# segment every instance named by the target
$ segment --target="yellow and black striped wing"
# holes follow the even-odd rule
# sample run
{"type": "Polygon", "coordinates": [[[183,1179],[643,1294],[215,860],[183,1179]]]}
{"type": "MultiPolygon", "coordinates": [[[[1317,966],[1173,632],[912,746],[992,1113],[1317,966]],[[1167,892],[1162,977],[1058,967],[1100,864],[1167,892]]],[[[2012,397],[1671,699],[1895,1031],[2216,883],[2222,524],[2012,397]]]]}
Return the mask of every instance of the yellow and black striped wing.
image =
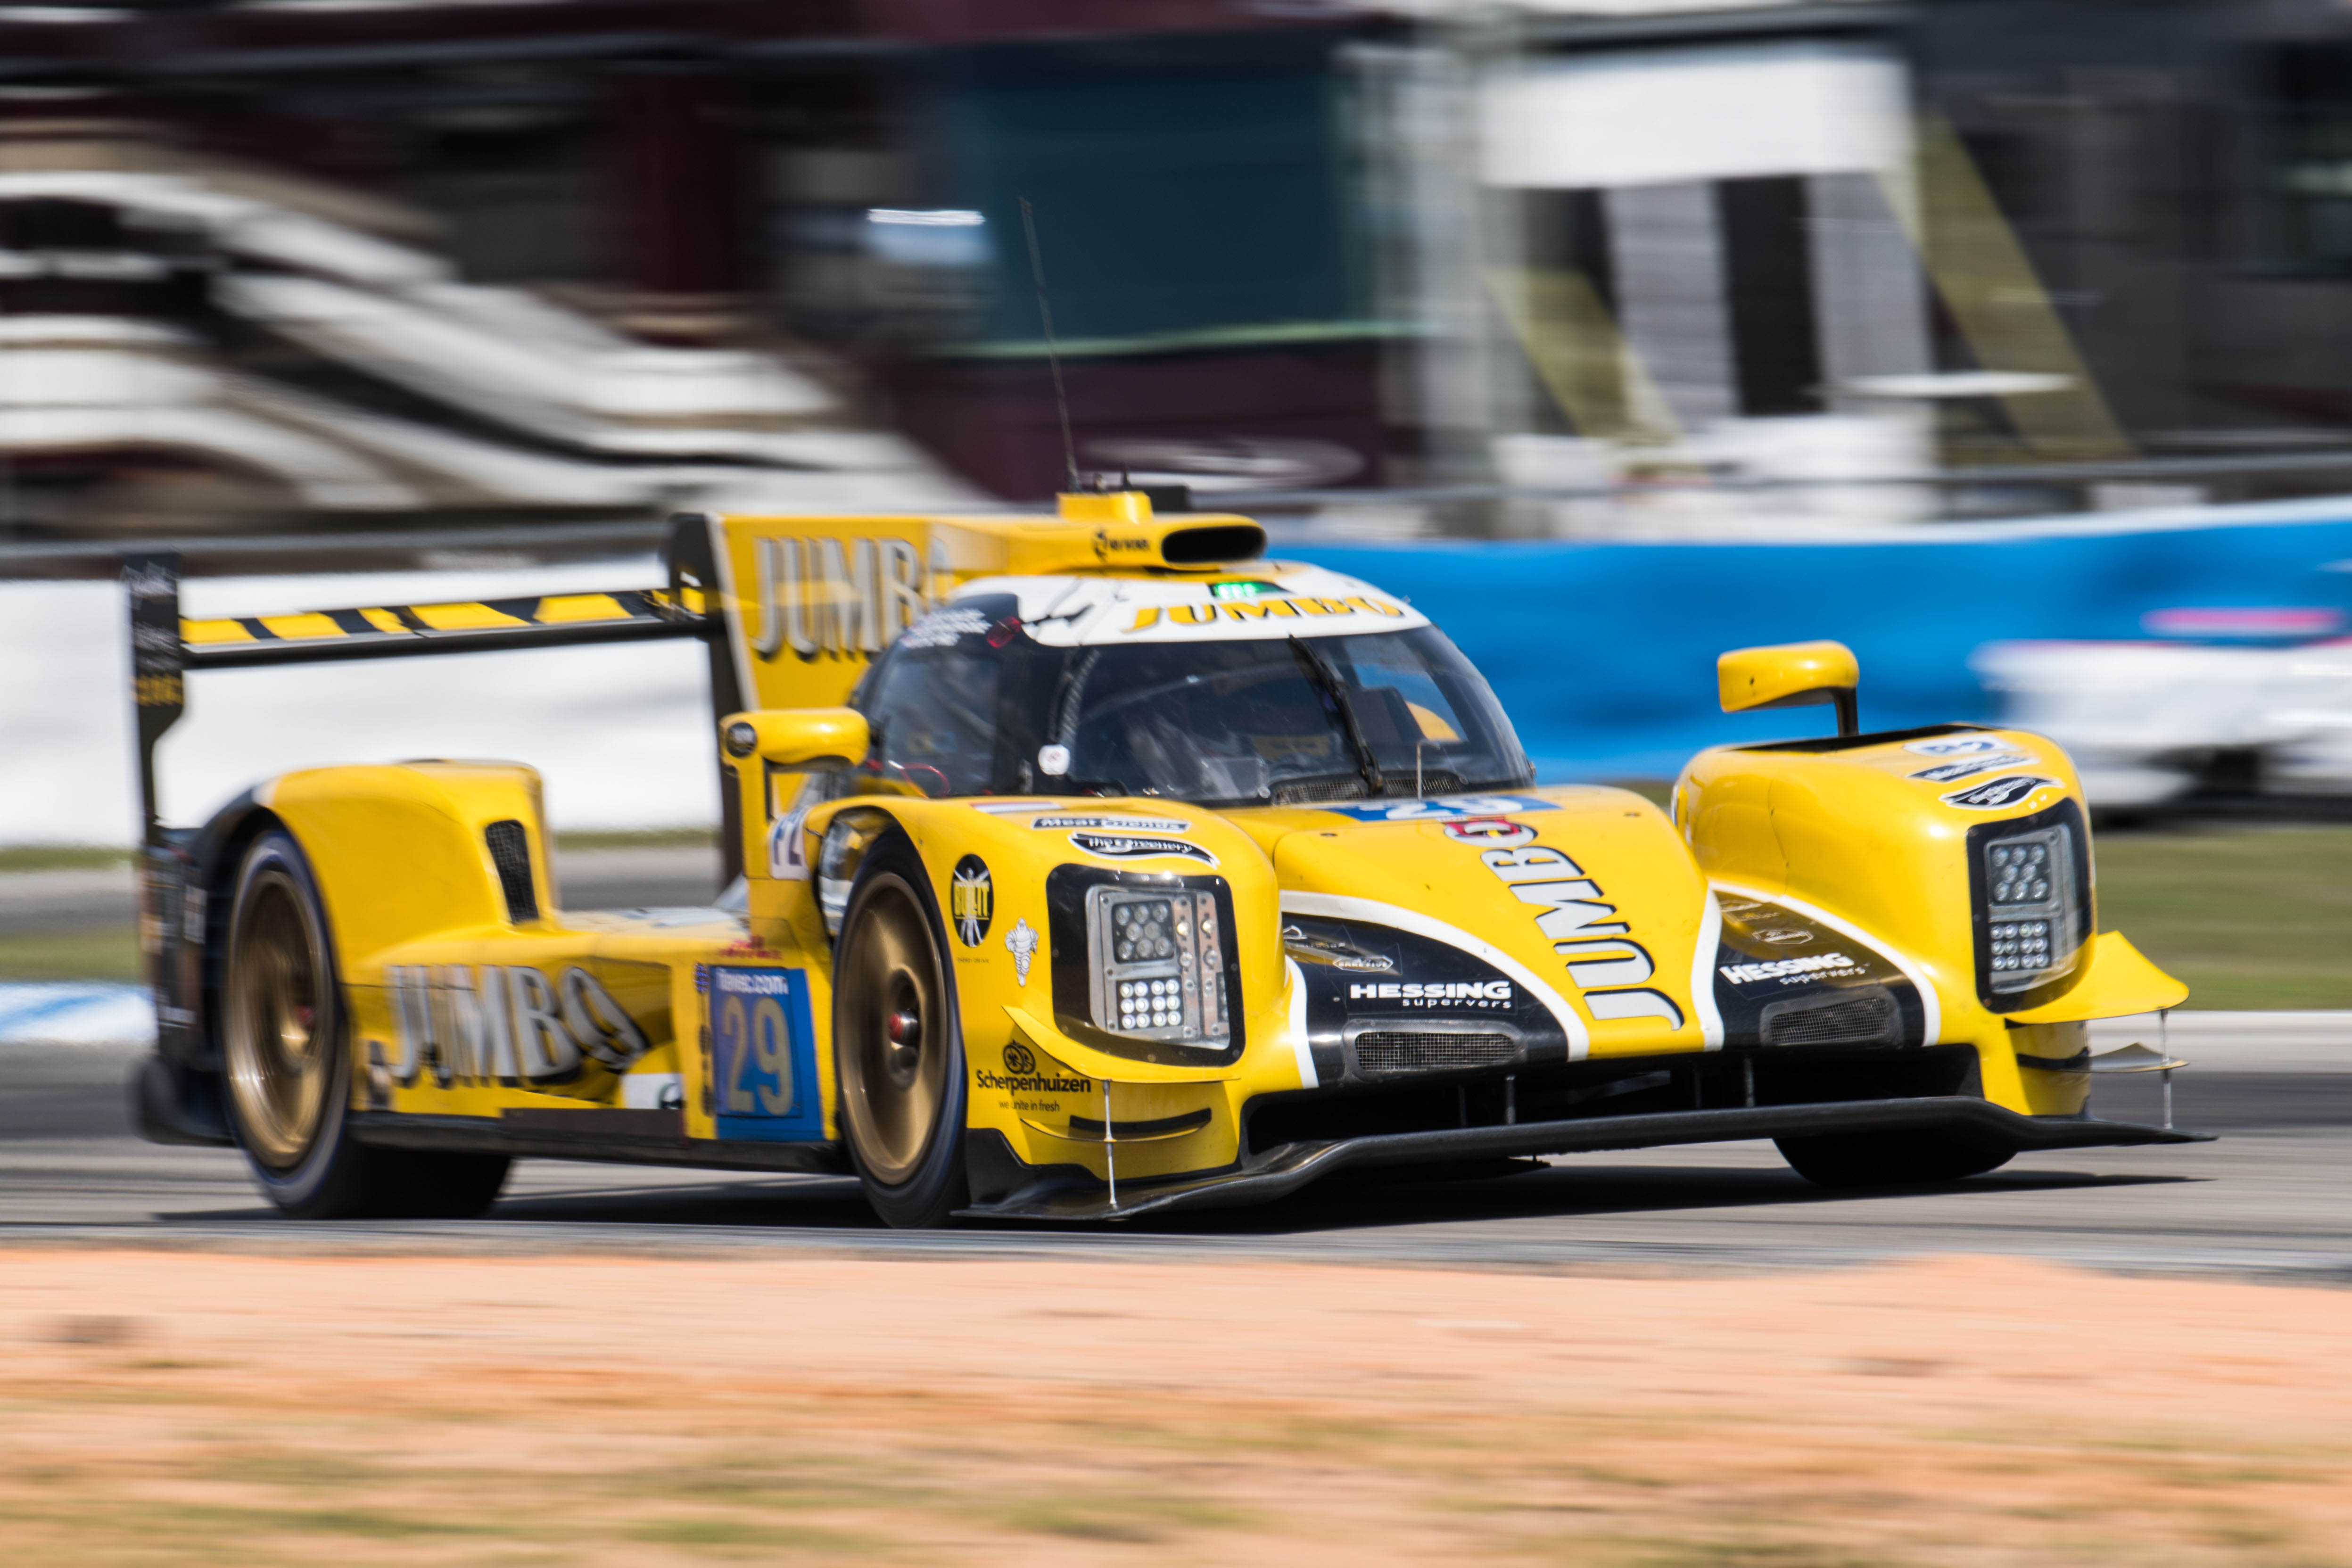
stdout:
{"type": "Polygon", "coordinates": [[[702,595],[690,587],[677,597],[664,590],[635,589],[485,600],[332,609],[274,616],[180,620],[180,634],[187,668],[205,668],[649,640],[704,636],[702,595]]]}

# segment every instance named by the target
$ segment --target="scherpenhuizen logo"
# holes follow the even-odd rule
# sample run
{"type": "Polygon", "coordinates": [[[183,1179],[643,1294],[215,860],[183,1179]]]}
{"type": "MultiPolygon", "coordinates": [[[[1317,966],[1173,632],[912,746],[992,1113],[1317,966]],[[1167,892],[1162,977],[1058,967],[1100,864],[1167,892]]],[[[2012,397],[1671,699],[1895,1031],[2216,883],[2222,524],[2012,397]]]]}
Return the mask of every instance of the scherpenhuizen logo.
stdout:
{"type": "Polygon", "coordinates": [[[1003,1064],[1007,1073],[1014,1075],[1027,1075],[1034,1072],[1036,1066],[1034,1053],[1024,1046],[1014,1042],[1004,1047],[1003,1054],[1003,1064]]]}
{"type": "Polygon", "coordinates": [[[966,854],[954,868],[950,885],[951,917],[959,938],[967,947],[978,947],[985,939],[992,918],[993,907],[992,882],[988,866],[978,856],[966,854]]]}
{"type": "Polygon", "coordinates": [[[1940,796],[1943,803],[1961,809],[1991,810],[2006,807],[2044,787],[2058,787],[2058,781],[2039,775],[2010,774],[1940,796]]]}

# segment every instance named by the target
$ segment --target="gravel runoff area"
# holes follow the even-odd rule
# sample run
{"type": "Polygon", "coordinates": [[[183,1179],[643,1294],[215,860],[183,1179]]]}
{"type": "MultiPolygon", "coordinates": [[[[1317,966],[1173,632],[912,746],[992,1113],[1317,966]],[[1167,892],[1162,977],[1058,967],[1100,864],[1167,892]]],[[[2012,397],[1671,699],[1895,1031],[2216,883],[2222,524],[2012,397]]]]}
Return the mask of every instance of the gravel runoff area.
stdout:
{"type": "Polygon", "coordinates": [[[45,1247],[10,1249],[0,1277],[0,1532],[12,1564],[931,1563],[1316,1564],[1515,1563],[1661,1568],[2123,1567],[2331,1568],[2352,1561],[2352,1298],[2335,1289],[2099,1274],[2024,1258],[1932,1258],[1847,1270],[1644,1277],[1212,1261],[861,1258],[833,1253],[503,1258],[45,1247]]]}

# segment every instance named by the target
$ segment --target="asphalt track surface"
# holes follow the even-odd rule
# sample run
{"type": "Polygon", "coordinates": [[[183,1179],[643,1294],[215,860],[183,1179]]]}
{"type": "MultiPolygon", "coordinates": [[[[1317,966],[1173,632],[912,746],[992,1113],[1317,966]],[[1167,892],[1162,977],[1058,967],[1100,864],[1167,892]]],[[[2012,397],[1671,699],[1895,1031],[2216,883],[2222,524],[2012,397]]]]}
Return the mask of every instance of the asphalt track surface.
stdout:
{"type": "MultiPolygon", "coordinates": [[[[1343,1176],[1272,1205],[1073,1228],[998,1226],[910,1235],[880,1227],[851,1181],[536,1161],[520,1163],[491,1215],[476,1222],[299,1224],[280,1219],[256,1194],[235,1152],[149,1146],[130,1132],[123,1085],[137,1053],[132,1047],[0,1046],[0,1241],[510,1251],[803,1248],[897,1254],[1223,1257],[1528,1268],[1747,1269],[1841,1265],[1921,1252],[2015,1253],[2127,1270],[2246,1273],[2352,1282],[2352,1015],[2178,1016],[2171,1047],[2199,1064],[2175,1077],[2178,1122],[2223,1135],[2217,1143],[2032,1153],[1991,1174],[1937,1190],[1855,1195],[1822,1193],[1791,1173],[1767,1142],[1563,1157],[1530,1173],[1476,1182],[1343,1176]]],[[[702,868],[682,880],[675,850],[565,857],[566,894],[577,908],[697,902],[702,868]]],[[[113,917],[128,877],[69,872],[16,900],[0,895],[0,925],[45,905],[50,921],[113,917]]],[[[2148,1075],[2099,1079],[2095,1112],[2121,1120],[2158,1120],[2158,1084],[2148,1075]]],[[[2101,1047],[2154,1034],[2135,1024],[2106,1030],[2101,1047]]]]}
{"type": "MultiPolygon", "coordinates": [[[[848,1180],[522,1162],[488,1217],[462,1223],[297,1224],[277,1217],[257,1196],[235,1152],[149,1146],[129,1132],[122,1086],[135,1054],[130,1047],[0,1047],[0,1241],[518,1251],[817,1247],[893,1254],[1192,1256],[1604,1269],[1832,1266],[1927,1251],[2024,1254],[2126,1270],[2282,1275],[2352,1283],[2352,1073],[2253,1070],[2179,1075],[2181,1122],[2225,1134],[2218,1143],[2042,1153],[1944,1190],[1854,1196],[1820,1193],[1789,1172],[1768,1143],[1745,1143],[1562,1158],[1540,1171],[1486,1181],[1335,1181],[1274,1205],[1071,1229],[998,1226],[909,1235],[880,1228],[848,1180]]],[[[2153,1083],[2101,1084],[2107,1115],[2155,1111],[2153,1083]]]]}

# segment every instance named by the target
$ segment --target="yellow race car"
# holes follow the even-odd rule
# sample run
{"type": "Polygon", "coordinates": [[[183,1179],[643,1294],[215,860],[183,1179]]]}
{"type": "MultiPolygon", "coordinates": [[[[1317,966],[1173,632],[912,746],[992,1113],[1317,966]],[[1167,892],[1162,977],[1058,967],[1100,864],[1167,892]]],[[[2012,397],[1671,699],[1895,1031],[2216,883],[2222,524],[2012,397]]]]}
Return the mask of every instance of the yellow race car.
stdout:
{"type": "Polygon", "coordinates": [[[1580,1151],[1770,1137],[1803,1175],[1831,1185],[1947,1181],[1995,1167],[2021,1150],[2185,1141],[2191,1133],[2089,1118],[2085,1020],[2173,1007],[2187,992],[2095,921],[2090,833],[2072,764],[2043,738],[1966,725],[1857,734],[1854,658],[1833,642],[1742,650],[1719,664],[1726,709],[1834,703],[1836,736],[1706,751],[1688,764],[1664,808],[1613,787],[1540,784],[1477,670],[1407,600],[1317,567],[1264,560],[1264,530],[1238,516],[1166,512],[1126,491],[1065,496],[1056,517],[677,518],[662,588],[478,604],[379,606],[243,620],[183,620],[170,556],[126,563],[148,830],[142,905],[160,1038],[135,1087],[140,1124],[156,1140],[237,1144],[270,1200],[292,1215],[470,1215],[488,1205],[519,1155],[856,1175],[885,1220],[914,1227],[969,1215],[1090,1220],[1269,1199],[1349,1166],[1469,1164],[1580,1151]],[[709,909],[586,912],[563,908],[552,876],[539,776],[521,763],[436,762],[315,768],[265,781],[194,832],[154,821],[152,751],[182,710],[186,670],[653,638],[707,640],[730,885],[709,909]]]}

